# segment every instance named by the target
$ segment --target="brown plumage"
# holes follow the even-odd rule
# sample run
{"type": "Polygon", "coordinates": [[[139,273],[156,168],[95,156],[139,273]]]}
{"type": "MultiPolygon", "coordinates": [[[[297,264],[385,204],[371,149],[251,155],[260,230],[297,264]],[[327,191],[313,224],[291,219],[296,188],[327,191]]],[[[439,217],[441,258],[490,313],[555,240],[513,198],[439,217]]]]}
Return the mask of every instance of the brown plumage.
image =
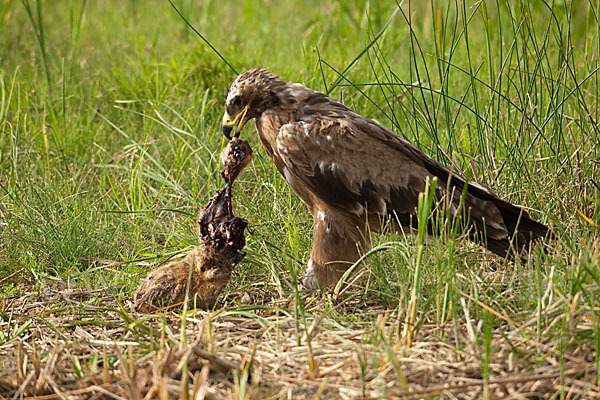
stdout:
{"type": "Polygon", "coordinates": [[[134,308],[140,312],[150,312],[162,308],[182,305],[187,296],[190,306],[201,308],[212,308],[217,301],[220,293],[229,281],[233,268],[243,259],[244,254],[240,252],[245,244],[244,230],[247,226],[247,221],[233,215],[231,203],[231,188],[235,180],[243,169],[252,160],[252,151],[247,141],[235,138],[224,148],[221,157],[223,167],[222,174],[226,181],[226,187],[218,191],[199,214],[198,225],[200,244],[187,254],[183,260],[169,263],[149,273],[136,292],[134,298],[134,308]]]}
{"type": "MultiPolygon", "coordinates": [[[[378,231],[383,218],[391,217],[398,227],[417,227],[416,209],[419,193],[424,191],[426,179],[437,177],[439,181],[436,193],[438,199],[446,198],[447,211],[456,215],[463,189],[468,188],[464,207],[470,227],[470,237],[502,257],[510,256],[511,247],[519,250],[547,234],[547,227],[531,219],[523,209],[500,199],[488,189],[474,182],[465,185],[465,180],[384,126],[359,114],[324,94],[295,83],[289,83],[263,69],[256,68],[243,73],[233,82],[227,96],[223,128],[224,134],[228,136],[235,127],[237,133],[249,119],[255,119],[259,138],[280,173],[307,206],[314,219],[313,245],[309,265],[321,286],[333,285],[348,267],[358,259],[360,253],[368,243],[366,228],[378,231]]],[[[317,283],[309,270],[303,283],[313,288],[317,283]]]]}

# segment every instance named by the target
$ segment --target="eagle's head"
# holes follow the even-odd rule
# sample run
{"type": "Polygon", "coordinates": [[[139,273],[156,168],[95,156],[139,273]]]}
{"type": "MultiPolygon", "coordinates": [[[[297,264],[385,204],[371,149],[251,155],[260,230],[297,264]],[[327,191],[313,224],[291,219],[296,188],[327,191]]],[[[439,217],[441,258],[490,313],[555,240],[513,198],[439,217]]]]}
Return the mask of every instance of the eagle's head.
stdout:
{"type": "Polygon", "coordinates": [[[280,78],[261,68],[254,68],[243,73],[238,76],[228,89],[225,106],[226,110],[224,116],[222,124],[222,128],[224,135],[231,140],[231,132],[235,127],[235,136],[239,137],[239,132],[243,127],[247,121],[260,116],[263,112],[272,107],[278,100],[276,87],[280,85],[285,86],[286,83],[280,78]]]}

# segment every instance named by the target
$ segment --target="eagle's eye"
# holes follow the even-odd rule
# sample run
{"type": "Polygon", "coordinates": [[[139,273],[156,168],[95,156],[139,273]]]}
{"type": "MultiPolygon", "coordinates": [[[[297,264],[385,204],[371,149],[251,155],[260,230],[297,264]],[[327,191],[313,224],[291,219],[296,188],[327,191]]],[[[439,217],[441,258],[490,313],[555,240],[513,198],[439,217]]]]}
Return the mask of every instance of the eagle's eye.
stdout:
{"type": "Polygon", "coordinates": [[[242,103],[241,97],[240,96],[236,96],[233,100],[233,104],[237,106],[240,106],[242,103]]]}

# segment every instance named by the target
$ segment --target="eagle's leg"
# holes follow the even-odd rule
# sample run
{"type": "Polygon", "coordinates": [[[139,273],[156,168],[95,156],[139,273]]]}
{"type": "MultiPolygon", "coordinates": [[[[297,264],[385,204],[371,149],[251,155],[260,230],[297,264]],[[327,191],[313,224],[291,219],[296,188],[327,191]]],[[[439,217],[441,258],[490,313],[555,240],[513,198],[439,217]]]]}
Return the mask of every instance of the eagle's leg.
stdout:
{"type": "Polygon", "coordinates": [[[360,252],[365,246],[364,234],[361,233],[357,227],[352,229],[352,232],[347,232],[339,226],[332,226],[332,222],[320,216],[324,215],[320,211],[314,223],[313,244],[311,254],[306,273],[302,279],[302,285],[308,289],[313,290],[330,286],[335,285],[347,269],[351,267],[360,257],[360,252]]]}

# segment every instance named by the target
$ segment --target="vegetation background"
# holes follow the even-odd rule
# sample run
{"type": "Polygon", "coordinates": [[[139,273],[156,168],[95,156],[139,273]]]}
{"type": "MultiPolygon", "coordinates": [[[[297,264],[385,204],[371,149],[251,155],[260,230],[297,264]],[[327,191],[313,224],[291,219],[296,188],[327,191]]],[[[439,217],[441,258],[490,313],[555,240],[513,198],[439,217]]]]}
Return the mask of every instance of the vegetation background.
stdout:
{"type": "Polygon", "coordinates": [[[0,298],[0,395],[4,398],[40,395],[142,397],[311,397],[326,394],[343,397],[404,396],[454,398],[501,397],[586,398],[599,395],[600,207],[599,63],[600,47],[599,3],[594,1],[311,1],[173,1],[181,15],[167,1],[5,0],[0,3],[0,298]],[[442,162],[495,190],[501,197],[526,207],[534,218],[553,227],[556,236],[547,253],[535,248],[527,262],[501,260],[470,244],[444,220],[437,235],[424,247],[422,237],[374,236],[375,250],[366,255],[368,266],[354,283],[315,296],[298,290],[296,277],[303,273],[310,249],[312,219],[261,149],[251,126],[243,133],[256,150],[253,162],[235,189],[235,212],[249,220],[253,233],[247,239],[247,254],[217,309],[142,315],[131,312],[131,296],[146,272],[196,245],[195,215],[220,185],[218,155],[224,143],[220,130],[225,88],[239,72],[260,65],[289,80],[329,93],[363,115],[376,119],[442,162]],[[185,18],[205,37],[206,43],[185,25],[185,18]]]}

